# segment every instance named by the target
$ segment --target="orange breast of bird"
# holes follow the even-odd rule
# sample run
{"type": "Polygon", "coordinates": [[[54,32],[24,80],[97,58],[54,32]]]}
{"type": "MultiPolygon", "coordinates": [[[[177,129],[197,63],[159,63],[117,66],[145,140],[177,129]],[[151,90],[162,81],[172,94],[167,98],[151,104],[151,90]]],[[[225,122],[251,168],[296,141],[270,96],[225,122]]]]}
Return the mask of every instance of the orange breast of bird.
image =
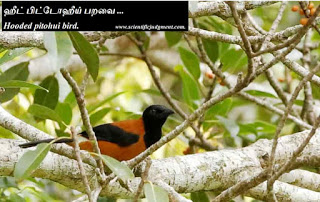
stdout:
{"type": "MultiPolygon", "coordinates": [[[[146,148],[143,137],[145,133],[144,126],[142,118],[141,118],[137,120],[129,120],[117,122],[112,123],[112,125],[116,126],[127,132],[139,135],[139,140],[135,143],[132,144],[128,146],[119,146],[118,144],[106,141],[98,141],[98,145],[102,154],[110,156],[120,161],[128,160],[133,158],[145,150],[146,148]]],[[[82,150],[93,151],[92,143],[89,141],[85,141],[80,143],[79,144],[79,145],[82,150]]]]}

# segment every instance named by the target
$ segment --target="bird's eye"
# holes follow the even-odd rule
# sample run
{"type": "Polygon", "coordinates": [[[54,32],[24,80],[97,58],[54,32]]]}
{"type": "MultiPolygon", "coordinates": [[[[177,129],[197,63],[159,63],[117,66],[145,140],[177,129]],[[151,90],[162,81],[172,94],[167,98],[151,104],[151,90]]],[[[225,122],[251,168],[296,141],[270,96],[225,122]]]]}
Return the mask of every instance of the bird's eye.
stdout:
{"type": "Polygon", "coordinates": [[[155,114],[156,112],[156,110],[155,109],[151,109],[151,113],[155,114]]]}

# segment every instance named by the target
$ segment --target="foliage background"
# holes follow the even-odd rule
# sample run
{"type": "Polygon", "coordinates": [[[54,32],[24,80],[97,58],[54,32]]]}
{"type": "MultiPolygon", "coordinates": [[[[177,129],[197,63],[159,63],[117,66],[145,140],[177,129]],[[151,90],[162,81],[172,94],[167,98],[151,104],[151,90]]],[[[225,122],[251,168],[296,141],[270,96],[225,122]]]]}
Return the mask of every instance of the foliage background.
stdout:
{"type": "MultiPolygon", "coordinates": [[[[11,50],[1,48],[0,59],[1,68],[0,83],[12,79],[25,81],[42,86],[50,90],[49,94],[42,90],[31,88],[10,89],[0,96],[2,106],[12,114],[24,121],[53,136],[68,136],[68,126],[77,126],[79,130],[83,129],[79,111],[69,87],[60,74],[52,65],[52,59],[44,49],[34,48],[23,48],[11,50]],[[42,105],[33,109],[34,104],[42,105]],[[47,108],[51,109],[49,114],[47,108]]],[[[139,52],[128,38],[124,36],[113,40],[108,40],[100,51],[100,62],[99,75],[95,83],[90,77],[85,96],[92,125],[98,125],[103,123],[135,118],[139,117],[146,106],[153,104],[159,104],[168,105],[154,84],[146,65],[142,60],[132,57],[122,57],[125,53],[138,55],[139,52]],[[118,52],[118,56],[108,56],[103,53],[118,52]]],[[[162,60],[169,60],[176,59],[175,65],[171,65],[169,70],[164,68],[160,64],[157,70],[160,74],[162,83],[188,115],[202,103],[212,82],[216,82],[213,97],[228,89],[218,80],[209,78],[206,73],[210,70],[202,64],[197,56],[191,51],[181,33],[173,32],[148,32],[138,34],[145,37],[149,40],[148,51],[154,54],[166,52],[162,60]]],[[[280,116],[239,97],[232,97],[212,107],[205,115],[202,125],[202,131],[211,144],[221,149],[228,148],[239,148],[249,145],[261,138],[272,139],[280,116]]],[[[17,183],[13,177],[2,177],[0,181],[0,201],[69,201],[78,197],[83,194],[47,180],[30,178],[17,183]]],[[[222,64],[222,70],[233,76],[240,72],[246,72],[247,59],[245,54],[238,46],[223,43],[204,40],[204,45],[211,61],[217,65],[222,64]]],[[[183,155],[189,146],[187,137],[195,135],[190,128],[185,133],[167,144],[151,156],[155,158],[163,158],[178,155],[183,155]]],[[[259,97],[263,97],[275,105],[281,105],[277,95],[269,85],[264,75],[256,79],[255,85],[250,85],[246,92],[259,97]]],[[[277,3],[272,5],[255,9],[250,12],[263,29],[269,30],[281,4],[277,3]]],[[[227,34],[238,35],[237,30],[229,24],[217,17],[201,17],[198,22],[201,28],[227,34]]],[[[295,73],[287,72],[282,64],[278,63],[271,69],[285,91],[289,93],[296,87],[299,78],[295,73]]],[[[78,55],[74,53],[68,65],[74,79],[80,83],[85,74],[86,70],[78,55]]],[[[281,30],[299,23],[300,15],[291,11],[291,6],[297,2],[290,2],[277,29],[281,30]]],[[[176,115],[169,118],[163,129],[165,135],[183,120],[176,115]]],[[[293,122],[288,121],[281,135],[288,135],[300,130],[293,122]]],[[[191,195],[194,201],[203,201],[214,193],[199,193],[191,195]]],[[[20,138],[7,130],[0,127],[0,138],[20,138]]],[[[295,50],[288,57],[301,64],[302,53],[295,50]]],[[[312,85],[315,102],[319,103],[320,93],[316,87],[312,85]]],[[[313,62],[318,61],[320,50],[319,48],[311,52],[313,62]]],[[[320,36],[314,32],[310,39],[315,43],[320,42],[320,36]]],[[[303,92],[295,103],[297,107],[302,107],[303,92]]],[[[195,45],[195,38],[190,37],[191,42],[195,45]]],[[[270,60],[270,56],[264,55],[265,60],[270,60]]],[[[100,201],[112,201],[101,197],[100,201]]],[[[197,148],[196,152],[202,152],[205,150],[197,148]]],[[[97,48],[97,44],[92,45],[97,48]]]]}

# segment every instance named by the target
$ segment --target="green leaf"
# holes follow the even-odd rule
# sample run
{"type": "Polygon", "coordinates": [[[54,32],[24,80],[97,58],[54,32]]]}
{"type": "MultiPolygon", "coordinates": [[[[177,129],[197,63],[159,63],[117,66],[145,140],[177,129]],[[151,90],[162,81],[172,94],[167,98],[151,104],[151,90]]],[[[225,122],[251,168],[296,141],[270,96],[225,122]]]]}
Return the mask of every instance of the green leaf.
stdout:
{"type": "Polygon", "coordinates": [[[243,50],[237,50],[233,48],[226,51],[224,55],[223,55],[221,59],[221,63],[223,64],[223,70],[231,69],[232,70],[236,70],[240,68],[245,66],[247,63],[247,58],[243,50]]]}
{"type": "Polygon", "coordinates": [[[16,187],[17,187],[17,185],[14,178],[12,177],[0,177],[0,188],[16,187]]]}
{"type": "MultiPolygon", "coordinates": [[[[197,107],[196,101],[199,101],[200,99],[200,95],[199,91],[198,86],[195,80],[185,71],[184,70],[180,64],[181,68],[179,71],[179,73],[181,77],[183,85],[182,88],[183,97],[185,101],[192,109],[196,109],[197,107]]],[[[177,68],[176,66],[175,68],[177,68]]]]}
{"type": "Polygon", "coordinates": [[[104,116],[112,109],[108,108],[104,108],[100,110],[99,110],[91,115],[90,114],[90,119],[91,125],[95,125],[104,118],[104,116]]]}
{"type": "Polygon", "coordinates": [[[44,159],[50,150],[51,146],[51,144],[46,143],[42,143],[38,145],[37,145],[36,149],[33,151],[30,150],[26,151],[18,161],[15,166],[14,173],[15,178],[18,179],[24,179],[28,177],[35,169],[37,169],[40,164],[44,159]]]}
{"type": "Polygon", "coordinates": [[[263,91],[257,90],[246,90],[248,91],[244,91],[247,93],[254,96],[270,97],[271,98],[278,98],[277,96],[271,93],[263,91]]]}
{"type": "Polygon", "coordinates": [[[206,120],[211,120],[216,119],[215,117],[216,115],[225,116],[229,111],[232,105],[232,99],[230,98],[228,98],[220,102],[209,108],[210,109],[206,112],[205,117],[206,120]]]}
{"type": "Polygon", "coordinates": [[[53,110],[45,106],[37,104],[33,104],[28,108],[28,112],[36,117],[43,119],[49,119],[58,122],[62,122],[62,120],[60,116],[53,110]]]}
{"type": "Polygon", "coordinates": [[[58,102],[59,94],[59,85],[57,79],[53,76],[49,76],[43,80],[39,85],[49,90],[49,92],[46,92],[42,90],[36,90],[34,97],[34,104],[37,104],[42,105],[54,110],[58,102]]]}
{"type": "Polygon", "coordinates": [[[77,102],[74,94],[72,90],[67,96],[64,101],[64,102],[69,104],[71,108],[75,107],[77,104],[77,102]]]}
{"type": "Polygon", "coordinates": [[[53,65],[54,69],[57,70],[65,66],[69,60],[72,55],[72,49],[73,49],[71,40],[70,39],[67,32],[44,32],[44,45],[48,52],[47,53],[51,62],[51,65],[53,65]]]}
{"type": "Polygon", "coordinates": [[[125,93],[127,92],[123,91],[121,92],[119,92],[112,95],[103,100],[99,103],[97,105],[89,106],[88,108],[88,112],[91,113],[98,108],[104,105],[112,100],[125,93]]]}
{"type": "Polygon", "coordinates": [[[217,42],[212,40],[204,39],[202,39],[205,50],[208,56],[213,63],[217,62],[216,61],[219,57],[219,46],[217,42]]]}
{"type": "Polygon", "coordinates": [[[208,202],[210,201],[209,198],[205,192],[192,192],[191,194],[191,198],[192,202],[208,202]]]}
{"type": "Polygon", "coordinates": [[[7,51],[7,49],[1,46],[0,47],[0,55],[1,59],[3,56],[7,51]]]}
{"type": "MultiPolygon", "coordinates": [[[[0,76],[0,82],[6,82],[11,80],[15,80],[26,81],[29,75],[29,71],[28,68],[29,62],[23,62],[14,66],[7,70],[2,74],[0,76]]],[[[18,94],[20,89],[19,88],[15,88],[13,89],[8,89],[3,93],[0,96],[0,102],[5,102],[12,99],[14,96],[18,94]]]]}
{"type": "MultiPolygon", "coordinates": [[[[104,163],[104,164],[108,166],[112,172],[116,174],[122,181],[127,181],[125,180],[133,179],[134,177],[134,175],[132,171],[128,166],[109,156],[104,155],[100,155],[100,157],[104,163]]],[[[90,153],[92,154],[99,157],[99,155],[95,153],[90,153]]]]}
{"type": "Polygon", "coordinates": [[[103,197],[99,196],[97,200],[97,202],[117,202],[117,199],[115,198],[107,197],[103,197]]]}
{"type": "Polygon", "coordinates": [[[276,129],[276,125],[271,124],[263,121],[255,121],[255,122],[247,124],[247,125],[252,127],[256,129],[257,132],[262,133],[275,133],[276,129]]]}
{"type": "Polygon", "coordinates": [[[16,49],[8,50],[0,59],[0,65],[1,65],[9,61],[10,61],[16,57],[21,55],[34,48],[14,48],[16,49]]]}
{"type": "Polygon", "coordinates": [[[65,124],[69,125],[72,119],[72,110],[70,106],[70,104],[66,103],[61,103],[59,102],[56,107],[55,110],[55,111],[60,118],[61,116],[61,118],[65,124]]]}
{"type": "Polygon", "coordinates": [[[169,200],[168,193],[162,188],[156,185],[154,185],[150,182],[146,182],[144,185],[144,191],[146,198],[148,202],[169,202],[169,200]]]}
{"type": "MultiPolygon", "coordinates": [[[[294,102],[295,105],[302,106],[304,105],[304,100],[302,100],[296,99],[294,102]]],[[[312,92],[314,92],[313,90],[312,92]]],[[[282,103],[281,102],[281,104],[282,104],[282,103]]]]}
{"type": "Polygon", "coordinates": [[[56,135],[59,137],[70,137],[70,133],[64,132],[64,130],[61,130],[55,129],[56,135]]]}
{"type": "Polygon", "coordinates": [[[228,98],[220,102],[209,108],[209,109],[205,114],[205,123],[203,124],[203,128],[205,132],[216,124],[216,122],[210,122],[213,120],[217,120],[216,115],[225,116],[226,116],[230,109],[231,109],[232,103],[233,103],[232,98],[228,98]]]}
{"type": "Polygon", "coordinates": [[[180,32],[176,32],[168,31],[166,32],[165,33],[165,37],[167,41],[169,47],[171,47],[178,43],[182,37],[182,33],[180,32]]]}
{"type": "Polygon", "coordinates": [[[10,131],[2,127],[0,127],[0,138],[12,139],[16,139],[15,135],[10,131]]]}
{"type": "Polygon", "coordinates": [[[182,60],[184,65],[187,69],[192,75],[196,80],[199,79],[200,75],[200,63],[198,58],[195,54],[184,48],[180,47],[179,46],[179,51],[181,59],[182,60]]]}
{"type": "Polygon", "coordinates": [[[251,124],[239,124],[240,129],[239,134],[244,135],[255,134],[256,136],[258,132],[257,131],[255,127],[251,124]]]}
{"type": "Polygon", "coordinates": [[[96,81],[99,71],[99,59],[98,54],[97,52],[89,42],[78,32],[68,32],[69,35],[72,41],[73,45],[83,62],[86,64],[88,71],[93,79],[95,81],[96,81]]]}
{"type": "Polygon", "coordinates": [[[16,193],[10,193],[9,197],[9,201],[16,202],[25,202],[26,200],[26,199],[20,196],[16,193]]]}
{"type": "Polygon", "coordinates": [[[43,90],[47,92],[49,92],[48,90],[40,86],[30,83],[24,81],[14,80],[9,80],[11,81],[0,82],[0,87],[9,88],[21,88],[23,87],[33,89],[38,89],[43,90]]]}
{"type": "Polygon", "coordinates": [[[239,134],[240,128],[237,123],[233,120],[230,120],[225,118],[221,116],[216,116],[223,125],[225,127],[232,137],[233,137],[237,136],[238,132],[239,134]]]}

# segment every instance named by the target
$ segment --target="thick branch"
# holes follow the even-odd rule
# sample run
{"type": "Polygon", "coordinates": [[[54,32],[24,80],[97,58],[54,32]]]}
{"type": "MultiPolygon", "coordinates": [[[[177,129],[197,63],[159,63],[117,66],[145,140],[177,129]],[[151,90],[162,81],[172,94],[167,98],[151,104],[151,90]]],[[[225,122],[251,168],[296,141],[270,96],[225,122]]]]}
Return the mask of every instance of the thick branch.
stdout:
{"type": "MultiPolygon", "coordinates": [[[[230,9],[225,2],[215,1],[213,2],[202,2],[198,3],[198,7],[195,11],[190,13],[188,17],[194,18],[203,16],[207,16],[216,15],[224,19],[232,17],[232,14],[230,9]]],[[[255,1],[257,2],[251,1],[253,2],[240,2],[238,5],[237,10],[240,14],[246,10],[250,10],[267,5],[278,3],[275,1],[255,1]]]]}
{"type": "MultiPolygon", "coordinates": [[[[36,47],[43,48],[43,33],[41,32],[0,32],[0,44],[2,47],[10,49],[24,47],[36,47]]],[[[127,32],[83,32],[84,35],[88,41],[99,41],[102,36],[102,35],[108,39],[112,39],[126,34],[127,32]]]]}
{"type": "MultiPolygon", "coordinates": [[[[39,140],[52,138],[53,137],[36,128],[28,124],[13,116],[6,111],[0,106],[0,126],[9,130],[13,132],[23,138],[31,141],[35,141],[39,140]]],[[[64,144],[56,144],[52,145],[52,151],[72,159],[76,159],[74,155],[73,148],[64,144]]],[[[86,152],[81,152],[81,157],[82,155],[83,162],[87,163],[91,165],[96,165],[95,160],[86,152]]]]}
{"type": "MultiPolygon", "coordinates": [[[[148,178],[150,181],[160,179],[165,183],[169,185],[176,191],[180,193],[186,193],[204,190],[225,189],[231,186],[235,183],[251,177],[263,170],[263,163],[265,157],[271,149],[271,140],[259,140],[259,141],[245,148],[233,150],[223,150],[184,156],[179,156],[165,159],[153,160],[149,171],[148,178]]],[[[33,177],[40,177],[56,181],[73,189],[84,191],[84,188],[78,166],[76,161],[50,152],[39,168],[33,173],[33,177]]],[[[0,176],[8,176],[12,175],[15,164],[19,158],[25,151],[17,146],[23,141],[19,140],[0,139],[0,176]]],[[[306,131],[279,138],[278,152],[276,158],[276,163],[281,164],[286,161],[298,145],[299,146],[301,141],[305,139],[309,131],[306,131]]],[[[297,199],[301,197],[301,193],[310,195],[306,197],[320,199],[320,194],[312,191],[289,185],[285,183],[276,182],[274,190],[277,196],[282,197],[286,194],[290,194],[291,199],[297,199]]],[[[108,186],[102,189],[101,196],[133,197],[137,189],[141,179],[137,177],[129,182],[128,186],[134,191],[130,194],[115,181],[110,182],[108,186]]],[[[300,157],[305,157],[320,156],[320,132],[318,132],[302,153],[300,157]]],[[[266,198],[266,184],[263,184],[249,191],[246,195],[261,199],[266,198]]],[[[96,178],[92,179],[95,175],[94,168],[84,163],[84,167],[88,175],[89,183],[93,183],[96,178]]],[[[136,176],[144,172],[145,165],[143,162],[136,170],[136,176]]],[[[315,184],[312,190],[318,190],[315,184]]],[[[312,187],[312,184],[307,185],[312,187]]]]}

